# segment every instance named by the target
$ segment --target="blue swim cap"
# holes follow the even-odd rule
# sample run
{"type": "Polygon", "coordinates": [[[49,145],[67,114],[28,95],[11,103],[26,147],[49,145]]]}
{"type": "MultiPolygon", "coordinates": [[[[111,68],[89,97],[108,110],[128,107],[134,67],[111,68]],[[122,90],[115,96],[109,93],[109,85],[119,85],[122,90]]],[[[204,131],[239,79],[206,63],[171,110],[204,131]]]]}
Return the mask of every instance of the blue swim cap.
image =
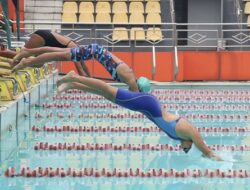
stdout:
{"type": "Polygon", "coordinates": [[[137,84],[140,91],[141,92],[149,92],[151,89],[151,85],[149,81],[146,77],[141,77],[137,79],[137,84]]]}

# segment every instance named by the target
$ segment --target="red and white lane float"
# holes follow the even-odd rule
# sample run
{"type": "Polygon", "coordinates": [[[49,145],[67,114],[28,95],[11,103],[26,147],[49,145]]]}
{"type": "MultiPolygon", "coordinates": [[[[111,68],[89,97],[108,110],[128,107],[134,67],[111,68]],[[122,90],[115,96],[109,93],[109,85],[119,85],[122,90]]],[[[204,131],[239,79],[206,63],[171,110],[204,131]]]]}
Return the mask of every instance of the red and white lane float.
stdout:
{"type": "MultiPolygon", "coordinates": [[[[200,120],[198,121],[204,120],[208,120],[212,121],[216,120],[233,121],[247,121],[250,119],[250,115],[248,114],[236,115],[238,114],[219,114],[221,115],[215,114],[202,114],[196,113],[198,114],[185,114],[181,116],[192,121],[195,120],[200,120]]],[[[86,114],[81,113],[76,116],[79,118],[89,118],[87,119],[93,118],[104,119],[108,118],[115,119],[134,119],[143,120],[146,118],[143,114],[139,113],[128,114],[126,113],[117,113],[113,114],[109,113],[84,113],[86,114]]],[[[45,117],[45,113],[41,113],[37,112],[35,114],[35,118],[38,119],[46,117],[52,117],[63,118],[65,117],[62,111],[57,111],[54,115],[52,112],[48,113],[45,117]]]]}
{"type": "MultiPolygon", "coordinates": [[[[177,89],[173,90],[153,90],[153,94],[157,96],[160,100],[164,100],[171,101],[173,100],[178,101],[189,101],[194,100],[192,101],[210,102],[214,102],[214,103],[223,101],[234,102],[249,102],[250,99],[248,90],[194,90],[190,90],[177,89]]],[[[62,95],[57,95],[53,96],[53,100],[102,100],[103,102],[104,98],[103,97],[99,97],[95,95],[89,94],[84,93],[84,92],[77,91],[71,90],[73,91],[69,91],[62,95]]]]}
{"type": "Polygon", "coordinates": [[[43,103],[42,106],[44,108],[49,109],[56,108],[60,108],[64,109],[73,108],[72,104],[70,103],[65,103],[67,102],[61,103],[51,103],[45,102],[47,103],[43,103]]]}
{"type": "Polygon", "coordinates": [[[130,168],[124,170],[116,168],[112,169],[104,168],[100,169],[88,168],[77,169],[73,168],[57,168],[47,167],[45,168],[39,167],[32,169],[28,167],[24,168],[21,168],[19,173],[14,172],[17,170],[13,167],[9,167],[5,172],[5,177],[92,177],[96,178],[101,177],[119,177],[117,178],[124,177],[138,177],[149,178],[153,177],[170,178],[199,178],[203,177],[210,178],[250,178],[250,171],[245,169],[236,170],[232,169],[227,170],[215,169],[211,170],[211,169],[200,170],[202,169],[185,169],[181,171],[177,171],[177,170],[173,168],[168,170],[162,168],[156,169],[155,168],[147,170],[143,170],[139,168],[134,169],[130,168]]]}
{"type": "MultiPolygon", "coordinates": [[[[106,144],[98,143],[92,144],[88,143],[84,144],[79,144],[74,142],[72,143],[61,142],[57,143],[39,142],[37,142],[34,146],[35,151],[36,150],[48,150],[52,151],[61,150],[66,150],[70,151],[89,150],[93,151],[100,150],[109,150],[120,151],[124,150],[135,151],[147,150],[154,151],[180,151],[182,150],[180,146],[181,145],[175,145],[175,146],[167,144],[157,144],[153,145],[149,144],[111,144],[113,143],[106,144]]],[[[224,150],[233,151],[250,151],[250,146],[248,145],[210,145],[209,148],[216,151],[224,150]]]]}
{"type": "MultiPolygon", "coordinates": [[[[55,125],[56,126],[45,126],[43,127],[35,126],[36,125],[32,126],[32,131],[37,132],[41,131],[48,132],[84,132],[84,133],[88,132],[92,133],[93,132],[106,132],[133,133],[140,132],[144,133],[161,132],[161,131],[158,127],[152,126],[148,127],[136,126],[128,127],[130,126],[120,126],[116,127],[110,126],[76,126],[66,125],[59,127],[55,125]]],[[[199,130],[197,131],[204,133],[224,133],[222,134],[229,133],[245,133],[250,132],[250,128],[232,127],[231,128],[225,127],[200,127],[196,129],[199,130]]],[[[68,116],[68,117],[72,117],[74,116],[71,112],[68,116]]]]}
{"type": "Polygon", "coordinates": [[[15,167],[10,167],[5,171],[4,175],[7,177],[15,177],[16,176],[15,171],[16,171],[15,167]]]}
{"type": "Polygon", "coordinates": [[[87,144],[69,143],[65,143],[67,142],[61,143],[62,142],[57,143],[39,142],[37,142],[34,146],[34,150],[47,150],[52,151],[61,150],[74,151],[87,150],[92,151],[101,150],[99,151],[108,150],[120,151],[124,150],[137,151],[145,150],[158,151],[180,151],[181,147],[178,145],[175,146],[166,144],[157,144],[153,145],[147,144],[121,144],[110,144],[112,143],[106,144],[98,143],[94,144],[86,143],[87,144]]]}

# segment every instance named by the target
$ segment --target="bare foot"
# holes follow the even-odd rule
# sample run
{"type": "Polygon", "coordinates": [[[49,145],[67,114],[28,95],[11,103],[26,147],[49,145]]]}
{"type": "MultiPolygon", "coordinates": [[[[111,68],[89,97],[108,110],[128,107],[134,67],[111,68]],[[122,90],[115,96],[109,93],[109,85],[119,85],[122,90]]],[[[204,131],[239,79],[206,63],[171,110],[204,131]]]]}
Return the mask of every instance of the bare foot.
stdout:
{"type": "Polygon", "coordinates": [[[70,85],[67,83],[63,83],[65,84],[61,84],[61,85],[57,87],[57,94],[59,95],[69,89],[70,85]]]}
{"type": "Polygon", "coordinates": [[[23,59],[21,58],[26,58],[32,55],[30,54],[32,53],[29,53],[27,48],[22,48],[22,49],[13,59],[13,63],[18,63],[23,59]]]}
{"type": "Polygon", "coordinates": [[[66,83],[71,81],[71,79],[75,74],[75,72],[74,71],[70,71],[67,75],[63,76],[62,78],[57,81],[57,86],[58,88],[61,84],[66,83]]]}

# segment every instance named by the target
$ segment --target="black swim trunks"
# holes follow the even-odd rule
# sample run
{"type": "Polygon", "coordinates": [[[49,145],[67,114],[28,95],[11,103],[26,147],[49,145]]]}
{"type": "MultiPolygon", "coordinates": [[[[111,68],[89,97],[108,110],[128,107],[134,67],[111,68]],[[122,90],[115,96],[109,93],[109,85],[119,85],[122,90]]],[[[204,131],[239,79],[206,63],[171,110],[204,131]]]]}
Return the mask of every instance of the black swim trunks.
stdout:
{"type": "Polygon", "coordinates": [[[69,44],[71,41],[71,40],[65,45],[60,43],[51,32],[52,31],[46,30],[38,30],[33,33],[36,34],[43,38],[45,42],[45,45],[44,46],[56,47],[61,48],[67,48],[69,44]]]}

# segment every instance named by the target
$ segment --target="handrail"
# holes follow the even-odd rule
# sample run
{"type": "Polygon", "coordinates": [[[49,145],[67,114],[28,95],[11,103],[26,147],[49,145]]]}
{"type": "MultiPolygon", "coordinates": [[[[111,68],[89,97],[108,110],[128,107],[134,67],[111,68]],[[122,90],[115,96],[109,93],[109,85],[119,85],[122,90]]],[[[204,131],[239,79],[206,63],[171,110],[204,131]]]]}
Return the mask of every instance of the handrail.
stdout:
{"type": "Polygon", "coordinates": [[[241,8],[239,0],[235,0],[235,6],[237,18],[238,22],[242,22],[242,12],[243,12],[241,8]]]}
{"type": "MultiPolygon", "coordinates": [[[[31,24],[28,28],[23,28],[27,35],[38,29],[44,29],[44,25],[48,24],[49,26],[56,25],[54,28],[69,37],[74,36],[74,34],[81,36],[76,38],[75,41],[81,45],[87,45],[87,43],[100,43],[104,46],[112,48],[111,52],[118,48],[125,48],[125,50],[132,47],[135,52],[137,48],[148,48],[153,54],[158,51],[171,51],[173,58],[173,74],[178,73],[178,51],[193,50],[211,50],[222,51],[229,48],[233,49],[237,48],[240,50],[250,50],[250,43],[249,36],[250,28],[244,28],[248,24],[243,22],[231,23],[176,23],[174,19],[174,7],[171,12],[172,16],[171,22],[158,23],[147,25],[147,23],[135,23],[137,24],[129,23],[92,23],[90,24],[94,27],[86,27],[91,23],[61,22],[56,21],[52,22],[46,21],[25,21],[20,23],[31,24]],[[126,40],[113,41],[112,35],[114,27],[126,27],[128,31],[132,27],[139,25],[144,28],[146,38],[143,42],[132,39],[130,37],[126,40]],[[155,41],[147,38],[147,29],[153,27],[161,28],[162,37],[155,41]],[[184,31],[187,35],[185,38],[178,37],[178,35],[184,31]],[[185,41],[184,46],[177,42],[180,41],[185,41]],[[60,27],[64,24],[69,24],[69,27],[60,27]],[[179,28],[183,28],[180,26],[187,26],[187,29],[176,29],[179,28]]],[[[174,1],[170,0],[171,6],[172,8],[174,1]]],[[[23,42],[28,35],[21,38],[23,42]]],[[[152,68],[152,77],[154,74],[154,68],[152,68]]],[[[153,60],[156,59],[155,55],[153,55],[153,60]]],[[[47,27],[48,29],[52,28],[47,27]]]]}
{"type": "MultiPolygon", "coordinates": [[[[8,17],[8,21],[12,23],[17,23],[15,21],[9,18],[8,17]]],[[[4,17],[4,15],[0,13],[0,16],[4,17]]],[[[4,23],[2,20],[1,23],[4,23]]]]}
{"type": "Polygon", "coordinates": [[[16,96],[18,92],[18,84],[17,80],[13,77],[10,77],[6,78],[0,77],[0,81],[11,81],[13,84],[13,95],[16,96]]]}
{"type": "MultiPolygon", "coordinates": [[[[173,43],[173,53],[174,51],[173,57],[172,55],[174,61],[172,62],[174,63],[173,70],[174,76],[174,80],[176,80],[177,74],[179,70],[178,55],[178,49],[177,45],[178,47],[177,32],[177,28],[175,23],[173,26],[173,31],[172,33],[174,45],[173,43]]],[[[172,0],[170,0],[171,17],[171,20],[174,24],[175,22],[175,12],[174,1],[172,0]]]]}
{"type": "Polygon", "coordinates": [[[155,47],[153,44],[152,49],[152,79],[155,80],[156,68],[156,54],[155,47]]]}
{"type": "MultiPolygon", "coordinates": [[[[247,33],[250,29],[237,29],[239,25],[244,24],[246,25],[246,23],[180,23],[170,22],[168,23],[161,23],[161,27],[154,25],[150,25],[149,27],[157,27],[161,28],[163,36],[163,40],[151,43],[147,39],[143,42],[147,43],[138,43],[138,41],[134,40],[128,40],[128,43],[121,43],[113,42],[111,38],[106,39],[103,34],[97,34],[97,32],[104,31],[110,31],[110,35],[112,35],[112,29],[117,25],[112,23],[111,28],[103,27],[103,29],[98,28],[96,29],[89,29],[83,28],[87,24],[81,23],[72,23],[83,27],[73,27],[75,29],[69,28],[57,28],[61,31],[67,32],[70,38],[71,32],[80,34],[79,32],[88,30],[91,32],[83,34],[87,36],[80,37],[77,41],[80,45],[85,45],[83,41],[89,39],[93,41],[99,40],[103,40],[105,46],[106,43],[114,47],[131,47],[132,44],[136,48],[152,48],[153,44],[157,48],[173,48],[173,51],[183,46],[178,45],[177,42],[179,40],[184,40],[189,41],[193,39],[196,41],[196,39],[189,36],[185,39],[178,38],[178,32],[188,32],[192,31],[198,35],[203,34],[200,32],[204,31],[204,33],[213,32],[215,33],[211,36],[206,37],[205,41],[210,41],[216,49],[218,47],[217,43],[223,42],[224,48],[229,47],[250,47],[249,43],[244,43],[249,40],[242,40],[245,38],[249,38],[247,33]],[[175,29],[179,26],[192,26],[185,30],[175,29]],[[224,43],[225,40],[231,43],[224,43]],[[221,36],[222,33],[228,35],[221,36]],[[224,26],[226,27],[215,27],[217,26],[224,26]],[[213,26],[213,31],[210,26],[213,26]],[[235,35],[233,31],[237,32],[235,35]],[[232,26],[230,28],[226,26],[232,26]],[[210,38],[214,36],[214,39],[210,38]],[[134,44],[130,43],[133,41],[134,44]],[[177,48],[173,47],[177,46],[177,48]]],[[[62,22],[48,22],[44,21],[38,22],[33,22],[26,21],[22,23],[32,23],[37,25],[42,24],[62,24],[62,22]]],[[[39,29],[39,27],[33,27],[29,28],[24,28],[26,32],[28,31],[32,32],[36,29],[39,29]]],[[[202,43],[200,48],[210,48],[211,44],[202,43]]],[[[192,44],[187,44],[184,48],[190,48],[194,47],[192,44]]],[[[23,40],[28,37],[22,37],[21,39],[23,40]]],[[[93,25],[98,25],[98,23],[93,23],[93,25]]],[[[199,48],[198,43],[195,47],[199,48]]],[[[146,23],[140,23],[144,25],[146,23]]],[[[127,25],[126,23],[122,25],[127,25]]]]}
{"type": "Polygon", "coordinates": [[[20,70],[16,72],[19,73],[23,73],[25,75],[26,79],[26,85],[28,89],[31,85],[31,82],[30,75],[27,71],[23,70],[20,70]]]}
{"type": "MultiPolygon", "coordinates": [[[[197,26],[198,29],[193,29],[193,31],[197,31],[195,32],[202,31],[198,28],[204,28],[204,31],[211,31],[210,26],[211,26],[215,27],[214,31],[215,30],[217,30],[217,33],[222,33],[225,31],[230,31],[227,29],[222,29],[225,27],[221,27],[224,26],[232,26],[231,32],[232,31],[233,31],[235,27],[233,26],[238,26],[243,25],[247,26],[247,23],[175,23],[173,19],[173,22],[167,22],[151,24],[150,23],[149,27],[160,27],[163,32],[167,33],[166,37],[171,36],[168,38],[164,38],[165,41],[172,39],[174,43],[169,45],[164,44],[163,46],[158,44],[158,41],[156,45],[155,43],[143,45],[143,44],[138,46],[137,44],[134,46],[139,47],[152,47],[153,44],[156,47],[172,47],[177,46],[177,50],[178,49],[177,40],[181,40],[176,36],[178,36],[178,32],[180,32],[180,30],[176,30],[177,25],[178,26],[194,26],[191,28],[195,28],[197,26]],[[172,35],[170,35],[166,32],[171,31],[172,35]],[[216,29],[216,26],[221,26],[217,29],[216,29]]],[[[32,21],[25,21],[21,23],[28,24],[40,25],[47,24],[51,25],[56,24],[61,26],[63,24],[71,24],[81,26],[89,25],[89,23],[67,22],[68,23],[61,22],[55,21],[57,22],[39,21],[40,22],[32,21]]],[[[117,26],[124,26],[145,25],[145,23],[140,23],[136,24],[126,23],[127,24],[121,23],[112,23],[111,28],[113,28],[117,26]]],[[[104,30],[102,31],[108,30],[112,31],[112,29],[102,29],[98,28],[100,29],[95,29],[93,33],[94,34],[93,38],[91,33],[91,37],[87,36],[87,39],[96,39],[101,39],[105,41],[106,40],[102,37],[97,38],[96,33],[94,32],[104,30]]],[[[73,32],[81,31],[86,30],[81,28],[74,27],[73,32]]],[[[59,30],[64,31],[72,31],[72,28],[58,28],[59,30]]],[[[34,27],[32,28],[24,28],[25,30],[29,29],[30,31],[34,31],[35,29],[39,29],[39,27],[34,27]]],[[[219,36],[215,35],[218,37],[217,41],[224,41],[224,40],[223,36],[219,36]]],[[[105,23],[91,23],[94,25],[101,25],[105,27],[105,23]]],[[[113,46],[117,46],[117,45],[111,41],[109,39],[106,43],[113,44],[113,46]]],[[[239,41],[239,48],[242,44],[242,42],[240,38],[239,37],[238,43],[239,41]]],[[[239,32],[246,31],[250,31],[250,29],[245,29],[238,31],[239,32]]],[[[123,47],[127,47],[131,45],[130,43],[128,44],[121,46],[123,47]]],[[[191,30],[189,29],[186,30],[182,32],[187,32],[191,30]]],[[[110,25],[110,23],[107,24],[110,25]]]]}

